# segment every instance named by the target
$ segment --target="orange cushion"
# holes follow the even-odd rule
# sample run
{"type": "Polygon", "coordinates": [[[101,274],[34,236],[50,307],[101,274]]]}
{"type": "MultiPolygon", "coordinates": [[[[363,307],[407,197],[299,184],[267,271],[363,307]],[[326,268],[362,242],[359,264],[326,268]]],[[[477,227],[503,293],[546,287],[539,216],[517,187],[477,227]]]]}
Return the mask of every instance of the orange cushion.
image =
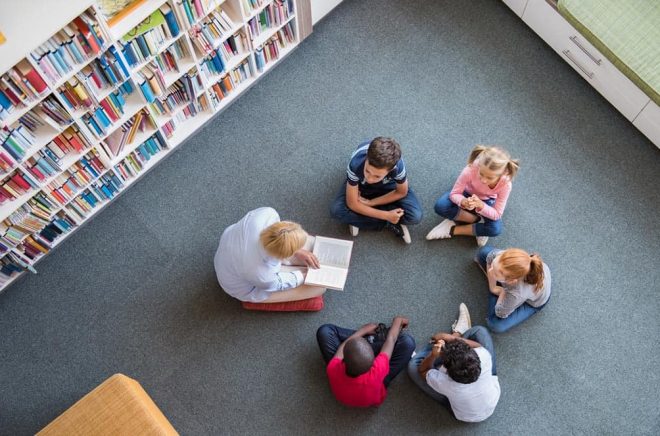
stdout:
{"type": "Polygon", "coordinates": [[[308,311],[312,312],[322,310],[324,306],[323,296],[318,296],[313,298],[289,302],[273,303],[264,303],[242,302],[242,307],[247,310],[283,312],[308,311]]]}

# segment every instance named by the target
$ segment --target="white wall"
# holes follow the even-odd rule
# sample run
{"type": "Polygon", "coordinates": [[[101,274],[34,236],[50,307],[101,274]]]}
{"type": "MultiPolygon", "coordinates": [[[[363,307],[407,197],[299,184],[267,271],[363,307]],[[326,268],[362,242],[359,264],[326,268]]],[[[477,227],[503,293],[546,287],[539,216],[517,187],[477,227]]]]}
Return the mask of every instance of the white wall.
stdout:
{"type": "Polygon", "coordinates": [[[322,18],[339,4],[343,0],[311,0],[312,23],[315,24],[322,18]]]}

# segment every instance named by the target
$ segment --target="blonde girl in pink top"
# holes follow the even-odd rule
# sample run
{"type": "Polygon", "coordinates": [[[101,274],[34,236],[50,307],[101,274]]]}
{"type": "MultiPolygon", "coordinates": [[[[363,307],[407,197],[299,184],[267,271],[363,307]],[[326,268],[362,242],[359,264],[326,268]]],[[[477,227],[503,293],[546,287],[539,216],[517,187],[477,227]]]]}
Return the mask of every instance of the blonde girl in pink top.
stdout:
{"type": "Polygon", "coordinates": [[[512,159],[506,151],[499,147],[478,145],[470,152],[468,164],[460,174],[451,191],[444,194],[437,201],[434,208],[436,213],[446,219],[430,231],[426,236],[426,240],[445,239],[458,235],[476,236],[478,246],[484,246],[490,236],[496,236],[500,234],[502,229],[501,219],[511,190],[512,182],[519,168],[518,160],[512,159]]]}

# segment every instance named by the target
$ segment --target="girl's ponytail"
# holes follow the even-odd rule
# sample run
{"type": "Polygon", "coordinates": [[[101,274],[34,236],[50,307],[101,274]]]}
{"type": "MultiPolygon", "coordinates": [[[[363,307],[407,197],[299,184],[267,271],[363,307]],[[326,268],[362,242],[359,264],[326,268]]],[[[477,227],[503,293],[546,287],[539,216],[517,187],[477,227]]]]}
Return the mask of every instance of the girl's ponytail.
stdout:
{"type": "Polygon", "coordinates": [[[542,288],[544,280],[543,262],[541,258],[538,254],[531,254],[530,259],[529,271],[525,278],[525,282],[534,285],[534,291],[537,292],[542,288]]]}
{"type": "Polygon", "coordinates": [[[518,159],[509,159],[506,165],[506,171],[511,179],[513,179],[516,175],[519,169],[520,164],[518,159]]]}
{"type": "Polygon", "coordinates": [[[488,149],[489,148],[483,145],[476,145],[472,150],[470,153],[468,160],[468,165],[472,164],[479,156],[481,153],[488,149]]]}

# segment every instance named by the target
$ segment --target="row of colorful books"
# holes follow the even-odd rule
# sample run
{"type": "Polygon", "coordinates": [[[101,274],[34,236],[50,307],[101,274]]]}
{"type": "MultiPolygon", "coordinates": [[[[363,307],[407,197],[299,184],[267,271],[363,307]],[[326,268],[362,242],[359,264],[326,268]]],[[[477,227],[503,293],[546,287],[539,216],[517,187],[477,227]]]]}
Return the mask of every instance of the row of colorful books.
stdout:
{"type": "Polygon", "coordinates": [[[163,151],[166,147],[165,141],[159,131],[148,139],[129,154],[118,164],[114,168],[116,174],[124,183],[138,176],[147,162],[154,156],[163,151]]]}
{"type": "Polygon", "coordinates": [[[198,73],[194,70],[190,71],[168,88],[165,94],[162,98],[156,99],[151,105],[152,110],[159,115],[172,114],[176,109],[184,104],[193,100],[199,93],[203,92],[203,85],[198,73]]]}
{"type": "Polygon", "coordinates": [[[178,24],[175,28],[166,20],[160,9],[158,9],[139,25],[124,36],[122,41],[123,46],[122,51],[129,65],[134,66],[141,64],[154,55],[168,42],[179,34],[178,24]]]}
{"type": "Polygon", "coordinates": [[[34,68],[24,59],[14,67],[9,70],[0,77],[0,120],[4,120],[10,117],[16,110],[27,106],[33,102],[38,100],[47,89],[47,84],[34,68]]]}
{"type": "Polygon", "coordinates": [[[220,102],[232,92],[236,87],[250,78],[254,77],[255,73],[252,66],[248,58],[231,71],[224,76],[209,88],[212,103],[214,107],[217,107],[220,102]]]}
{"type": "Polygon", "coordinates": [[[272,0],[242,0],[245,10],[248,14],[251,14],[266,3],[267,3],[272,0]]]}
{"type": "Polygon", "coordinates": [[[279,59],[280,55],[280,50],[285,48],[295,42],[294,26],[290,21],[282,28],[261,47],[257,48],[255,51],[255,61],[257,70],[262,71],[266,64],[270,63],[275,60],[279,59]]]}
{"type": "Polygon", "coordinates": [[[81,190],[86,188],[91,182],[99,177],[106,169],[99,157],[97,150],[92,150],[65,171],[55,177],[53,181],[43,190],[51,201],[61,206],[65,205],[73,199],[81,190]]]}
{"type": "Polygon", "coordinates": [[[174,134],[179,126],[186,121],[196,116],[201,112],[205,112],[210,108],[207,100],[206,95],[202,95],[183,107],[174,114],[162,127],[163,132],[167,138],[171,138],[174,134]]]}
{"type": "Polygon", "coordinates": [[[52,84],[56,83],[79,66],[100,53],[106,44],[107,38],[104,34],[97,20],[94,10],[90,8],[63,28],[35,50],[30,55],[45,76],[52,84]]]}
{"type": "Polygon", "coordinates": [[[27,175],[17,170],[0,182],[0,204],[13,200],[39,187],[37,183],[27,175]]]}
{"type": "Polygon", "coordinates": [[[125,63],[112,44],[106,52],[84,67],[77,75],[80,81],[86,84],[89,90],[91,90],[97,98],[101,98],[105,94],[129,78],[130,74],[125,63]]]}
{"type": "Polygon", "coordinates": [[[126,145],[132,144],[138,132],[143,132],[152,129],[156,129],[155,124],[146,108],[143,108],[130,119],[110,134],[105,140],[100,143],[101,149],[109,160],[121,153],[126,145]]]}
{"type": "Polygon", "coordinates": [[[109,171],[83,191],[77,196],[66,206],[66,210],[73,215],[80,221],[84,220],[96,207],[112,199],[123,189],[124,185],[114,172],[109,171]]]}
{"type": "Polygon", "coordinates": [[[68,155],[81,153],[91,145],[89,140],[80,132],[76,126],[70,126],[66,131],[59,135],[26,161],[26,168],[30,174],[36,178],[40,183],[44,183],[51,177],[65,169],[60,164],[63,159],[68,155]]]}
{"type": "Polygon", "coordinates": [[[81,120],[87,127],[93,136],[99,139],[108,134],[108,132],[114,128],[117,121],[122,118],[125,112],[126,100],[134,91],[130,81],[126,81],[107,97],[100,101],[97,107],[82,116],[81,120]]]}
{"type": "Polygon", "coordinates": [[[219,43],[231,36],[231,32],[234,28],[235,24],[225,11],[219,8],[210,13],[201,23],[192,27],[188,32],[194,44],[200,49],[202,53],[207,53],[214,49],[219,43]]]}
{"type": "Polygon", "coordinates": [[[39,114],[39,118],[45,121],[56,130],[60,130],[73,123],[73,119],[71,115],[64,107],[55,96],[51,94],[39,103],[34,111],[39,114]]]}
{"type": "Polygon", "coordinates": [[[222,0],[175,0],[173,3],[174,8],[173,10],[179,22],[184,24],[185,28],[190,28],[191,26],[202,18],[218,4],[222,0]]]}
{"type": "Polygon", "coordinates": [[[288,20],[293,10],[293,3],[289,0],[274,0],[273,3],[269,4],[254,17],[249,20],[247,24],[252,39],[254,39],[266,30],[280,26],[288,20]]]}
{"type": "Polygon", "coordinates": [[[173,71],[179,72],[182,59],[190,56],[185,40],[179,39],[169,46],[166,50],[154,57],[152,61],[136,74],[140,80],[138,84],[145,98],[149,102],[153,102],[155,98],[164,92],[166,85],[164,74],[173,71]]]}
{"type": "Polygon", "coordinates": [[[21,161],[27,152],[35,142],[36,138],[34,132],[29,126],[20,123],[14,128],[3,128],[0,132],[0,144],[5,151],[10,155],[13,160],[6,159],[6,154],[4,157],[0,156],[0,164],[5,172],[11,170],[14,166],[14,162],[17,162],[21,161]]]}

